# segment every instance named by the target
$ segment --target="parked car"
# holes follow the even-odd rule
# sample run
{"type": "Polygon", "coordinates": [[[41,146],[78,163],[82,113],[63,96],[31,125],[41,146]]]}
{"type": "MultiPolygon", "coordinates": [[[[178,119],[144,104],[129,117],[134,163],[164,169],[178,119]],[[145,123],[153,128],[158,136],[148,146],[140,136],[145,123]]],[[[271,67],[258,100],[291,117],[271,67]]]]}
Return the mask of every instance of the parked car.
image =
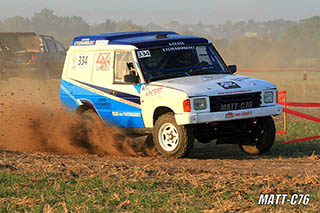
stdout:
{"type": "Polygon", "coordinates": [[[87,112],[93,112],[100,116],[106,122],[125,129],[129,132],[142,135],[149,135],[148,140],[152,140],[158,151],[165,156],[178,157],[186,156],[191,152],[195,139],[201,143],[207,143],[215,139],[218,144],[239,144],[244,151],[251,154],[259,154],[267,152],[272,146],[275,139],[275,126],[272,116],[282,114],[282,106],[277,103],[277,89],[275,85],[265,81],[234,74],[237,70],[235,65],[227,66],[211,42],[204,38],[200,37],[181,35],[174,32],[124,32],[117,33],[81,36],[74,39],[67,53],[61,81],[60,97],[63,104],[73,111],[81,113],[87,112]]]}
{"type": "Polygon", "coordinates": [[[19,32],[15,33],[0,33],[0,41],[1,45],[0,54],[0,78],[5,79],[16,76],[35,76],[41,79],[60,78],[66,53],[66,51],[62,44],[51,36],[41,35],[34,33],[26,33],[19,32]]]}

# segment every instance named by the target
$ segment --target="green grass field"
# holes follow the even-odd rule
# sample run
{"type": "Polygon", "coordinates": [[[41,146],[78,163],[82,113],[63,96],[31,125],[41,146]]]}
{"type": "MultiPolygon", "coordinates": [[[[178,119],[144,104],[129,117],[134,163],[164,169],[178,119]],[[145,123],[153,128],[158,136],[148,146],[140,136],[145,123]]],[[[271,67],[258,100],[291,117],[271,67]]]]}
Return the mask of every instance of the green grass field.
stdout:
{"type": "Polygon", "coordinates": [[[261,206],[257,205],[261,191],[261,186],[265,186],[265,180],[260,176],[249,175],[246,177],[236,177],[216,180],[207,176],[195,181],[191,179],[189,180],[163,177],[159,178],[141,179],[125,179],[119,180],[115,178],[104,179],[98,176],[94,177],[72,177],[57,173],[35,174],[13,174],[6,172],[0,172],[0,212],[119,212],[145,212],[162,211],[197,212],[202,210],[221,211],[263,211],[281,212],[286,211],[315,211],[320,201],[320,195],[319,188],[313,188],[311,184],[304,184],[303,191],[297,187],[286,184],[286,180],[290,182],[289,178],[280,180],[270,176],[270,184],[269,188],[264,190],[274,192],[282,192],[309,193],[311,197],[311,201],[309,205],[305,206],[303,205],[291,206],[287,204],[279,206],[261,206]]]}

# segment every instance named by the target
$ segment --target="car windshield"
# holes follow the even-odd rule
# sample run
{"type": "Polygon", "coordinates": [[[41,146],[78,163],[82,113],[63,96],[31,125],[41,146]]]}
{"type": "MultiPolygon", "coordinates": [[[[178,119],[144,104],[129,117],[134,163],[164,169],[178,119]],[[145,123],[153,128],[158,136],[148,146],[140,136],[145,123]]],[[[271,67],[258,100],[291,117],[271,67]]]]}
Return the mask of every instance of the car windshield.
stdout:
{"type": "Polygon", "coordinates": [[[149,82],[157,80],[161,80],[171,78],[187,76],[209,74],[231,74],[227,68],[224,63],[220,58],[215,50],[211,44],[206,45],[179,46],[159,48],[155,48],[142,50],[137,50],[137,55],[142,72],[146,81],[149,82]]]}

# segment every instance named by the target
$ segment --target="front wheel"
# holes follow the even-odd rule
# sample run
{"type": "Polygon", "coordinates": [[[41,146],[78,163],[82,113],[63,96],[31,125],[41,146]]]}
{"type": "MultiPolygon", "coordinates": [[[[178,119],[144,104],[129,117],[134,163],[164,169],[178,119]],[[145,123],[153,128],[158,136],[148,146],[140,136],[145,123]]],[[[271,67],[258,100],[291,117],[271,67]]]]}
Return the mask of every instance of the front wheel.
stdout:
{"type": "Polygon", "coordinates": [[[194,139],[192,128],[189,126],[181,126],[176,123],[173,113],[167,113],[160,116],[156,121],[153,131],[153,139],[155,146],[159,153],[165,156],[178,158],[187,156],[191,151],[193,147],[194,139]]]}
{"type": "Polygon", "coordinates": [[[262,117],[254,119],[249,121],[242,137],[242,144],[240,144],[240,146],[244,152],[248,153],[249,154],[261,154],[265,153],[270,150],[274,143],[275,139],[275,132],[276,134],[275,126],[274,122],[271,116],[267,117],[262,117]]]}

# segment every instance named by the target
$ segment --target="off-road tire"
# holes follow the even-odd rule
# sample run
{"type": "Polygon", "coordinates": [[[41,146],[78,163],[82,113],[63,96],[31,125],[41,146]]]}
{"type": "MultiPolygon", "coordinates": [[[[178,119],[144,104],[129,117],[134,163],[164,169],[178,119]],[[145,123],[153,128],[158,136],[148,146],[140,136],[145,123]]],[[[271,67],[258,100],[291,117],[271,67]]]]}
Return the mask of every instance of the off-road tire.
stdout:
{"type": "Polygon", "coordinates": [[[101,118],[99,116],[94,109],[87,109],[79,113],[81,117],[84,121],[90,122],[94,122],[96,120],[101,118]]]}
{"type": "MultiPolygon", "coordinates": [[[[259,131],[257,131],[258,133],[255,138],[256,141],[250,141],[248,142],[256,143],[256,145],[241,145],[240,143],[240,148],[245,152],[249,154],[256,155],[265,153],[270,150],[273,145],[274,144],[276,131],[274,122],[271,116],[267,116],[269,117],[263,117],[257,118],[257,123],[259,131]]],[[[252,140],[252,136],[250,139],[252,140]]]]}
{"type": "Polygon", "coordinates": [[[174,116],[175,115],[171,112],[161,115],[156,121],[153,130],[153,141],[156,148],[159,153],[167,157],[171,157],[175,158],[186,157],[192,150],[194,142],[194,136],[193,131],[191,126],[182,126],[177,124],[175,120],[174,116]],[[160,141],[159,140],[160,129],[164,127],[164,125],[168,125],[166,124],[173,125],[177,131],[178,136],[178,140],[177,145],[175,149],[171,151],[166,151],[162,146],[160,141]]]}

